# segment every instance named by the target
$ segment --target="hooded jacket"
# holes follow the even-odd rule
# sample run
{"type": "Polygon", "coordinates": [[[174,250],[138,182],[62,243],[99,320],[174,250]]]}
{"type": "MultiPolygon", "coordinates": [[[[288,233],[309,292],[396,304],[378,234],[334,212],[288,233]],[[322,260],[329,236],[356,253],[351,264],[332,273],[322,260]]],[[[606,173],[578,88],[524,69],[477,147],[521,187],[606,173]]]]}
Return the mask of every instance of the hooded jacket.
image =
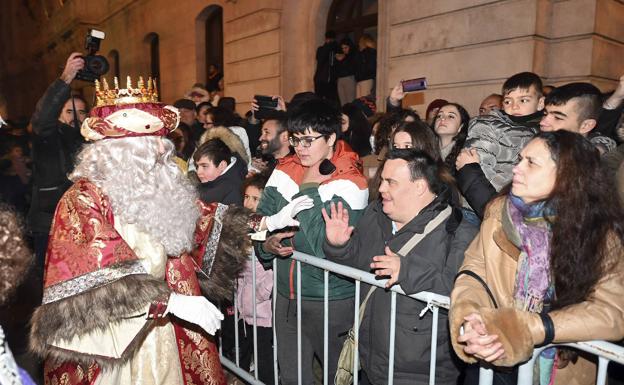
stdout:
{"type": "Polygon", "coordinates": [[[236,155],[231,157],[230,163],[223,174],[220,175],[212,181],[201,183],[198,187],[200,198],[203,202],[208,203],[218,202],[226,205],[235,204],[239,206],[243,206],[242,191],[242,185],[247,172],[247,168],[244,162],[236,155]]]}
{"type": "MultiPolygon", "coordinates": [[[[349,212],[350,223],[355,224],[366,206],[368,198],[367,182],[362,173],[359,158],[344,141],[338,140],[331,161],[336,167],[330,178],[320,184],[314,183],[301,184],[305,170],[296,154],[279,159],[278,164],[268,180],[256,211],[261,215],[268,216],[275,214],[295,198],[306,195],[314,200],[314,207],[299,213],[296,218],[301,223],[292,241],[292,247],[296,250],[324,259],[323,244],[325,233],[325,223],[321,213],[323,206],[328,210],[331,202],[336,203],[341,202],[349,212]]],[[[302,298],[308,300],[324,300],[324,283],[322,270],[304,263],[301,267],[302,279],[302,298]]],[[[282,296],[292,299],[296,298],[296,262],[289,258],[277,258],[277,290],[282,296]]],[[[329,299],[344,299],[354,297],[354,287],[351,281],[330,273],[329,282],[329,299]]],[[[265,251],[260,243],[258,247],[258,256],[265,261],[271,261],[276,256],[265,251]]],[[[285,240],[284,243],[290,244],[291,240],[285,240]]]]}

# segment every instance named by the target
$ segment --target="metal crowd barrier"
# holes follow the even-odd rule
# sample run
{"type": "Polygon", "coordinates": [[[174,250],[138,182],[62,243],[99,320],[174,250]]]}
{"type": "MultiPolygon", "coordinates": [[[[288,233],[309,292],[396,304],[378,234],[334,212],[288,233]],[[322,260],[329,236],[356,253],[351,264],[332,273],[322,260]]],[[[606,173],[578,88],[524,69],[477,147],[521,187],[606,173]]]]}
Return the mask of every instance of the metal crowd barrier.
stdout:
{"type": "MultiPolygon", "coordinates": [[[[328,315],[329,307],[328,294],[329,272],[355,279],[354,329],[356,352],[359,341],[359,303],[361,282],[384,288],[387,280],[378,280],[374,274],[339,264],[296,251],[291,258],[296,260],[297,278],[297,317],[298,385],[302,384],[301,339],[301,264],[305,263],[324,270],[325,293],[324,298],[324,363],[328,360],[328,315]]],[[[393,372],[396,318],[396,294],[407,296],[427,304],[421,315],[425,314],[429,309],[432,313],[431,356],[429,371],[429,385],[435,385],[435,379],[439,308],[449,309],[450,297],[428,292],[406,295],[398,284],[391,288],[391,304],[388,385],[393,385],[393,372]]],[[[519,367],[517,385],[533,385],[533,369],[535,360],[543,350],[550,346],[569,346],[597,356],[599,360],[596,385],[606,385],[608,363],[613,361],[624,365],[624,347],[604,341],[587,341],[577,343],[555,344],[535,350],[531,359],[519,367]]],[[[220,347],[221,361],[223,366],[246,382],[253,385],[264,385],[258,378],[258,369],[253,374],[239,367],[238,305],[234,298],[235,362],[223,356],[220,347]]],[[[274,384],[279,384],[279,375],[277,363],[277,342],[275,326],[275,315],[273,315],[274,371],[274,384]]],[[[493,385],[493,370],[480,367],[479,385],[493,385]]],[[[258,362],[256,310],[254,306],[253,315],[253,331],[254,363],[258,362]]],[[[327,368],[323,367],[323,385],[332,385],[334,380],[328,378],[327,368]]],[[[353,367],[359,368],[359,355],[354,353],[353,367]]],[[[275,308],[277,294],[275,286],[273,292],[273,308],[275,308]]],[[[274,282],[277,282],[277,272],[274,260],[273,267],[274,282]]],[[[252,285],[256,286],[255,267],[252,271],[252,285]]],[[[354,371],[354,384],[358,384],[358,371],[354,371]]],[[[252,303],[256,304],[255,289],[252,293],[252,303]]],[[[255,263],[253,255],[250,260],[255,263]]]]}

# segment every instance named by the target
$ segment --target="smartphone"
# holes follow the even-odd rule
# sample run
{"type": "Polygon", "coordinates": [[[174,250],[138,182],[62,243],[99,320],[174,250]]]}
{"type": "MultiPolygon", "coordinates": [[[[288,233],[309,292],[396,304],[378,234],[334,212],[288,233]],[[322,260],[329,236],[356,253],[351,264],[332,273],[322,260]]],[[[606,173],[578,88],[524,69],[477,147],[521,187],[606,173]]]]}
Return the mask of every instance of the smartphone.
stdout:
{"type": "Polygon", "coordinates": [[[403,92],[408,93],[408,92],[412,92],[424,90],[427,88],[427,81],[425,77],[420,77],[422,78],[418,78],[406,80],[401,81],[402,87],[403,92]]]}
{"type": "Polygon", "coordinates": [[[278,100],[276,97],[275,99],[270,96],[260,95],[255,95],[254,98],[261,110],[262,109],[273,109],[273,110],[277,109],[278,104],[278,100]]]}

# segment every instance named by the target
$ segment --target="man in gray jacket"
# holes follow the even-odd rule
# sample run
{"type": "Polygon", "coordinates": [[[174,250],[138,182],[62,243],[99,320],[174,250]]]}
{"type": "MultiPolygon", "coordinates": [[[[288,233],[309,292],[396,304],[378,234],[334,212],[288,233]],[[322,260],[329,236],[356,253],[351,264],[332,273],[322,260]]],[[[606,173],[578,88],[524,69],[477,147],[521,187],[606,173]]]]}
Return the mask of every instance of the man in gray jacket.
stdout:
{"type": "MultiPolygon", "coordinates": [[[[397,252],[416,234],[422,234],[426,226],[451,204],[451,189],[441,176],[441,171],[437,163],[424,153],[416,150],[394,150],[389,152],[381,174],[380,200],[370,204],[354,229],[348,225],[348,214],[340,205],[331,207],[331,213],[324,212],[326,231],[325,253],[329,259],[363,270],[373,270],[377,276],[389,278],[387,287],[397,284],[408,294],[426,291],[449,296],[465,250],[478,231],[477,227],[463,221],[460,210],[451,209],[451,214],[402,257],[397,252]]],[[[432,325],[432,316],[430,312],[420,315],[426,304],[400,295],[397,299],[394,376],[394,384],[428,384],[432,325]]],[[[370,296],[360,329],[360,343],[359,347],[364,383],[379,385],[387,383],[390,321],[390,292],[378,287],[370,296]]],[[[436,384],[455,384],[459,371],[450,351],[446,312],[442,311],[438,321],[436,384]]],[[[363,284],[361,300],[367,295],[371,286],[363,284]]]]}

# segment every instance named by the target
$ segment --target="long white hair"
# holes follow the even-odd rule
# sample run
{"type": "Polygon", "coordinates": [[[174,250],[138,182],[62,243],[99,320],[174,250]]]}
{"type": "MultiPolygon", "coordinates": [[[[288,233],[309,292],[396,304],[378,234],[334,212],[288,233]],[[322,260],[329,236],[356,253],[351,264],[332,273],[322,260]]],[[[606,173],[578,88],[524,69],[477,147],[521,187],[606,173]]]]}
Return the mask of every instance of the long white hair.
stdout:
{"type": "Polygon", "coordinates": [[[197,194],[190,182],[182,173],[173,160],[175,148],[171,141],[157,137],[137,137],[100,140],[85,146],[78,156],[75,168],[69,177],[73,181],[86,178],[102,190],[110,199],[113,213],[122,223],[133,224],[163,245],[168,255],[177,255],[192,248],[194,232],[200,209],[196,204],[197,194]]]}

